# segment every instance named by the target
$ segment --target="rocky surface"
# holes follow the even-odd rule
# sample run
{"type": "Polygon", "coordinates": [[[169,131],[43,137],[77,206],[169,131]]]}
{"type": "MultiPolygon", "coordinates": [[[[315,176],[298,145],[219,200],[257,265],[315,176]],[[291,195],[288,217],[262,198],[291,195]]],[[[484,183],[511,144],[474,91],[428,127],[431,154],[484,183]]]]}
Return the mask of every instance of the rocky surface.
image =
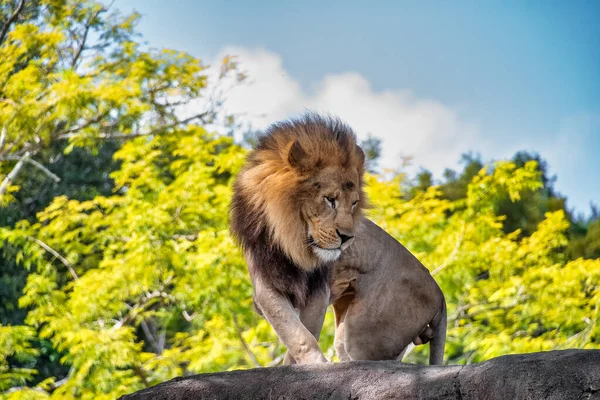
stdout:
{"type": "Polygon", "coordinates": [[[565,350],[537,353],[503,356],[477,364],[462,366],[418,366],[392,361],[333,363],[316,365],[286,366],[209,374],[178,378],[120,398],[126,400],[153,399],[340,399],[451,399],[469,400],[473,399],[490,400],[545,399],[567,400],[572,399],[600,399],[600,350],[565,350]]]}

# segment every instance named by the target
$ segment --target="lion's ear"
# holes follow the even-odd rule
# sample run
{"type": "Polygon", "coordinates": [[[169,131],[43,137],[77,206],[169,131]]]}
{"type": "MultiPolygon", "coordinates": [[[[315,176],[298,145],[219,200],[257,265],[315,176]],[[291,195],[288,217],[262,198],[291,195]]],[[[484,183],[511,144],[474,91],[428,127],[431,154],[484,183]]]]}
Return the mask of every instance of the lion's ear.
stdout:
{"type": "Polygon", "coordinates": [[[359,164],[362,166],[364,166],[365,160],[365,156],[364,152],[360,146],[359,145],[355,145],[355,149],[358,159],[359,164]]]}
{"type": "Polygon", "coordinates": [[[290,148],[288,155],[288,161],[292,167],[302,170],[306,168],[308,155],[302,147],[298,140],[295,140],[290,148]]]}

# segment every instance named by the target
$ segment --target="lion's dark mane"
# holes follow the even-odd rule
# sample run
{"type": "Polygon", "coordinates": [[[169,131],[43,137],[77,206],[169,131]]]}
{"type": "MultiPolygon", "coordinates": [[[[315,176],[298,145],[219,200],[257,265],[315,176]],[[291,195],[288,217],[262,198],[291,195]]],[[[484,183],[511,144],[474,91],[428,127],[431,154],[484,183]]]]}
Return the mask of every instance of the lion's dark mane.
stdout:
{"type": "MultiPolygon", "coordinates": [[[[261,160],[260,154],[280,152],[281,143],[291,143],[298,137],[302,137],[305,142],[308,136],[313,149],[319,149],[319,141],[335,144],[343,156],[339,161],[341,165],[347,165],[355,159],[356,136],[349,127],[337,119],[310,114],[299,119],[282,122],[272,125],[259,140],[254,150],[249,154],[244,168],[233,185],[233,196],[230,209],[230,231],[251,258],[249,265],[249,273],[253,276],[258,275],[262,281],[290,299],[294,306],[299,307],[305,305],[310,296],[325,289],[332,279],[332,272],[329,265],[322,265],[310,271],[299,267],[289,258],[271,236],[272,230],[268,223],[264,208],[255,204],[248,194],[244,193],[241,182],[244,177],[244,172],[260,166],[261,160]]],[[[330,162],[331,154],[322,154],[315,160],[315,167],[319,168],[322,163],[330,162]]],[[[281,160],[282,164],[288,160],[281,160]]]]}

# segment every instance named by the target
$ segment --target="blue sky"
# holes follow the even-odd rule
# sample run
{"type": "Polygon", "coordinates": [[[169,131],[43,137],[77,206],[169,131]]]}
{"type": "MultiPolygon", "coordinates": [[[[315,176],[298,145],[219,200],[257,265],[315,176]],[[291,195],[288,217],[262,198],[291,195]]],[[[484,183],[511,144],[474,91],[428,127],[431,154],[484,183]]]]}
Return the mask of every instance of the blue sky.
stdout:
{"type": "Polygon", "coordinates": [[[557,174],[557,189],[568,196],[570,206],[587,213],[590,201],[600,203],[600,1],[505,1],[418,2],[388,1],[371,2],[311,1],[295,2],[273,1],[199,1],[117,0],[114,6],[125,12],[135,9],[144,16],[138,28],[152,47],[184,50],[211,63],[224,54],[237,54],[257,85],[232,94],[231,102],[233,110],[263,116],[250,121],[258,127],[309,108],[338,114],[355,128],[360,136],[369,132],[384,139],[384,165],[395,168],[399,163],[399,154],[414,156],[414,163],[430,169],[439,177],[443,167],[455,167],[461,153],[473,150],[486,159],[508,158],[519,149],[537,151],[549,161],[551,173],[557,174]]]}

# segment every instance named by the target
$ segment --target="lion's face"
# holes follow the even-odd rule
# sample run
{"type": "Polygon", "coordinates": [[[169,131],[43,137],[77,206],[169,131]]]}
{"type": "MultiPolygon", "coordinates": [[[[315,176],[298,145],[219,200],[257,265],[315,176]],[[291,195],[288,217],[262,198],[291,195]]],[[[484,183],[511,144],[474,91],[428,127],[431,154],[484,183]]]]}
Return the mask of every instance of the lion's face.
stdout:
{"type": "Polygon", "coordinates": [[[322,262],[329,262],[337,260],[340,256],[342,251],[352,244],[355,232],[355,224],[360,215],[359,172],[351,169],[344,169],[337,167],[329,167],[322,170],[305,184],[309,187],[301,209],[302,215],[306,222],[307,228],[307,244],[312,251],[322,262]]]}
{"type": "Polygon", "coordinates": [[[345,249],[351,244],[367,201],[362,188],[365,157],[363,151],[356,143],[356,138],[351,129],[338,120],[310,115],[301,120],[274,124],[259,140],[256,147],[248,157],[247,163],[236,179],[231,210],[231,231],[244,247],[264,250],[266,240],[269,247],[281,252],[299,268],[306,271],[311,271],[326,263],[337,260],[345,249]]]}

